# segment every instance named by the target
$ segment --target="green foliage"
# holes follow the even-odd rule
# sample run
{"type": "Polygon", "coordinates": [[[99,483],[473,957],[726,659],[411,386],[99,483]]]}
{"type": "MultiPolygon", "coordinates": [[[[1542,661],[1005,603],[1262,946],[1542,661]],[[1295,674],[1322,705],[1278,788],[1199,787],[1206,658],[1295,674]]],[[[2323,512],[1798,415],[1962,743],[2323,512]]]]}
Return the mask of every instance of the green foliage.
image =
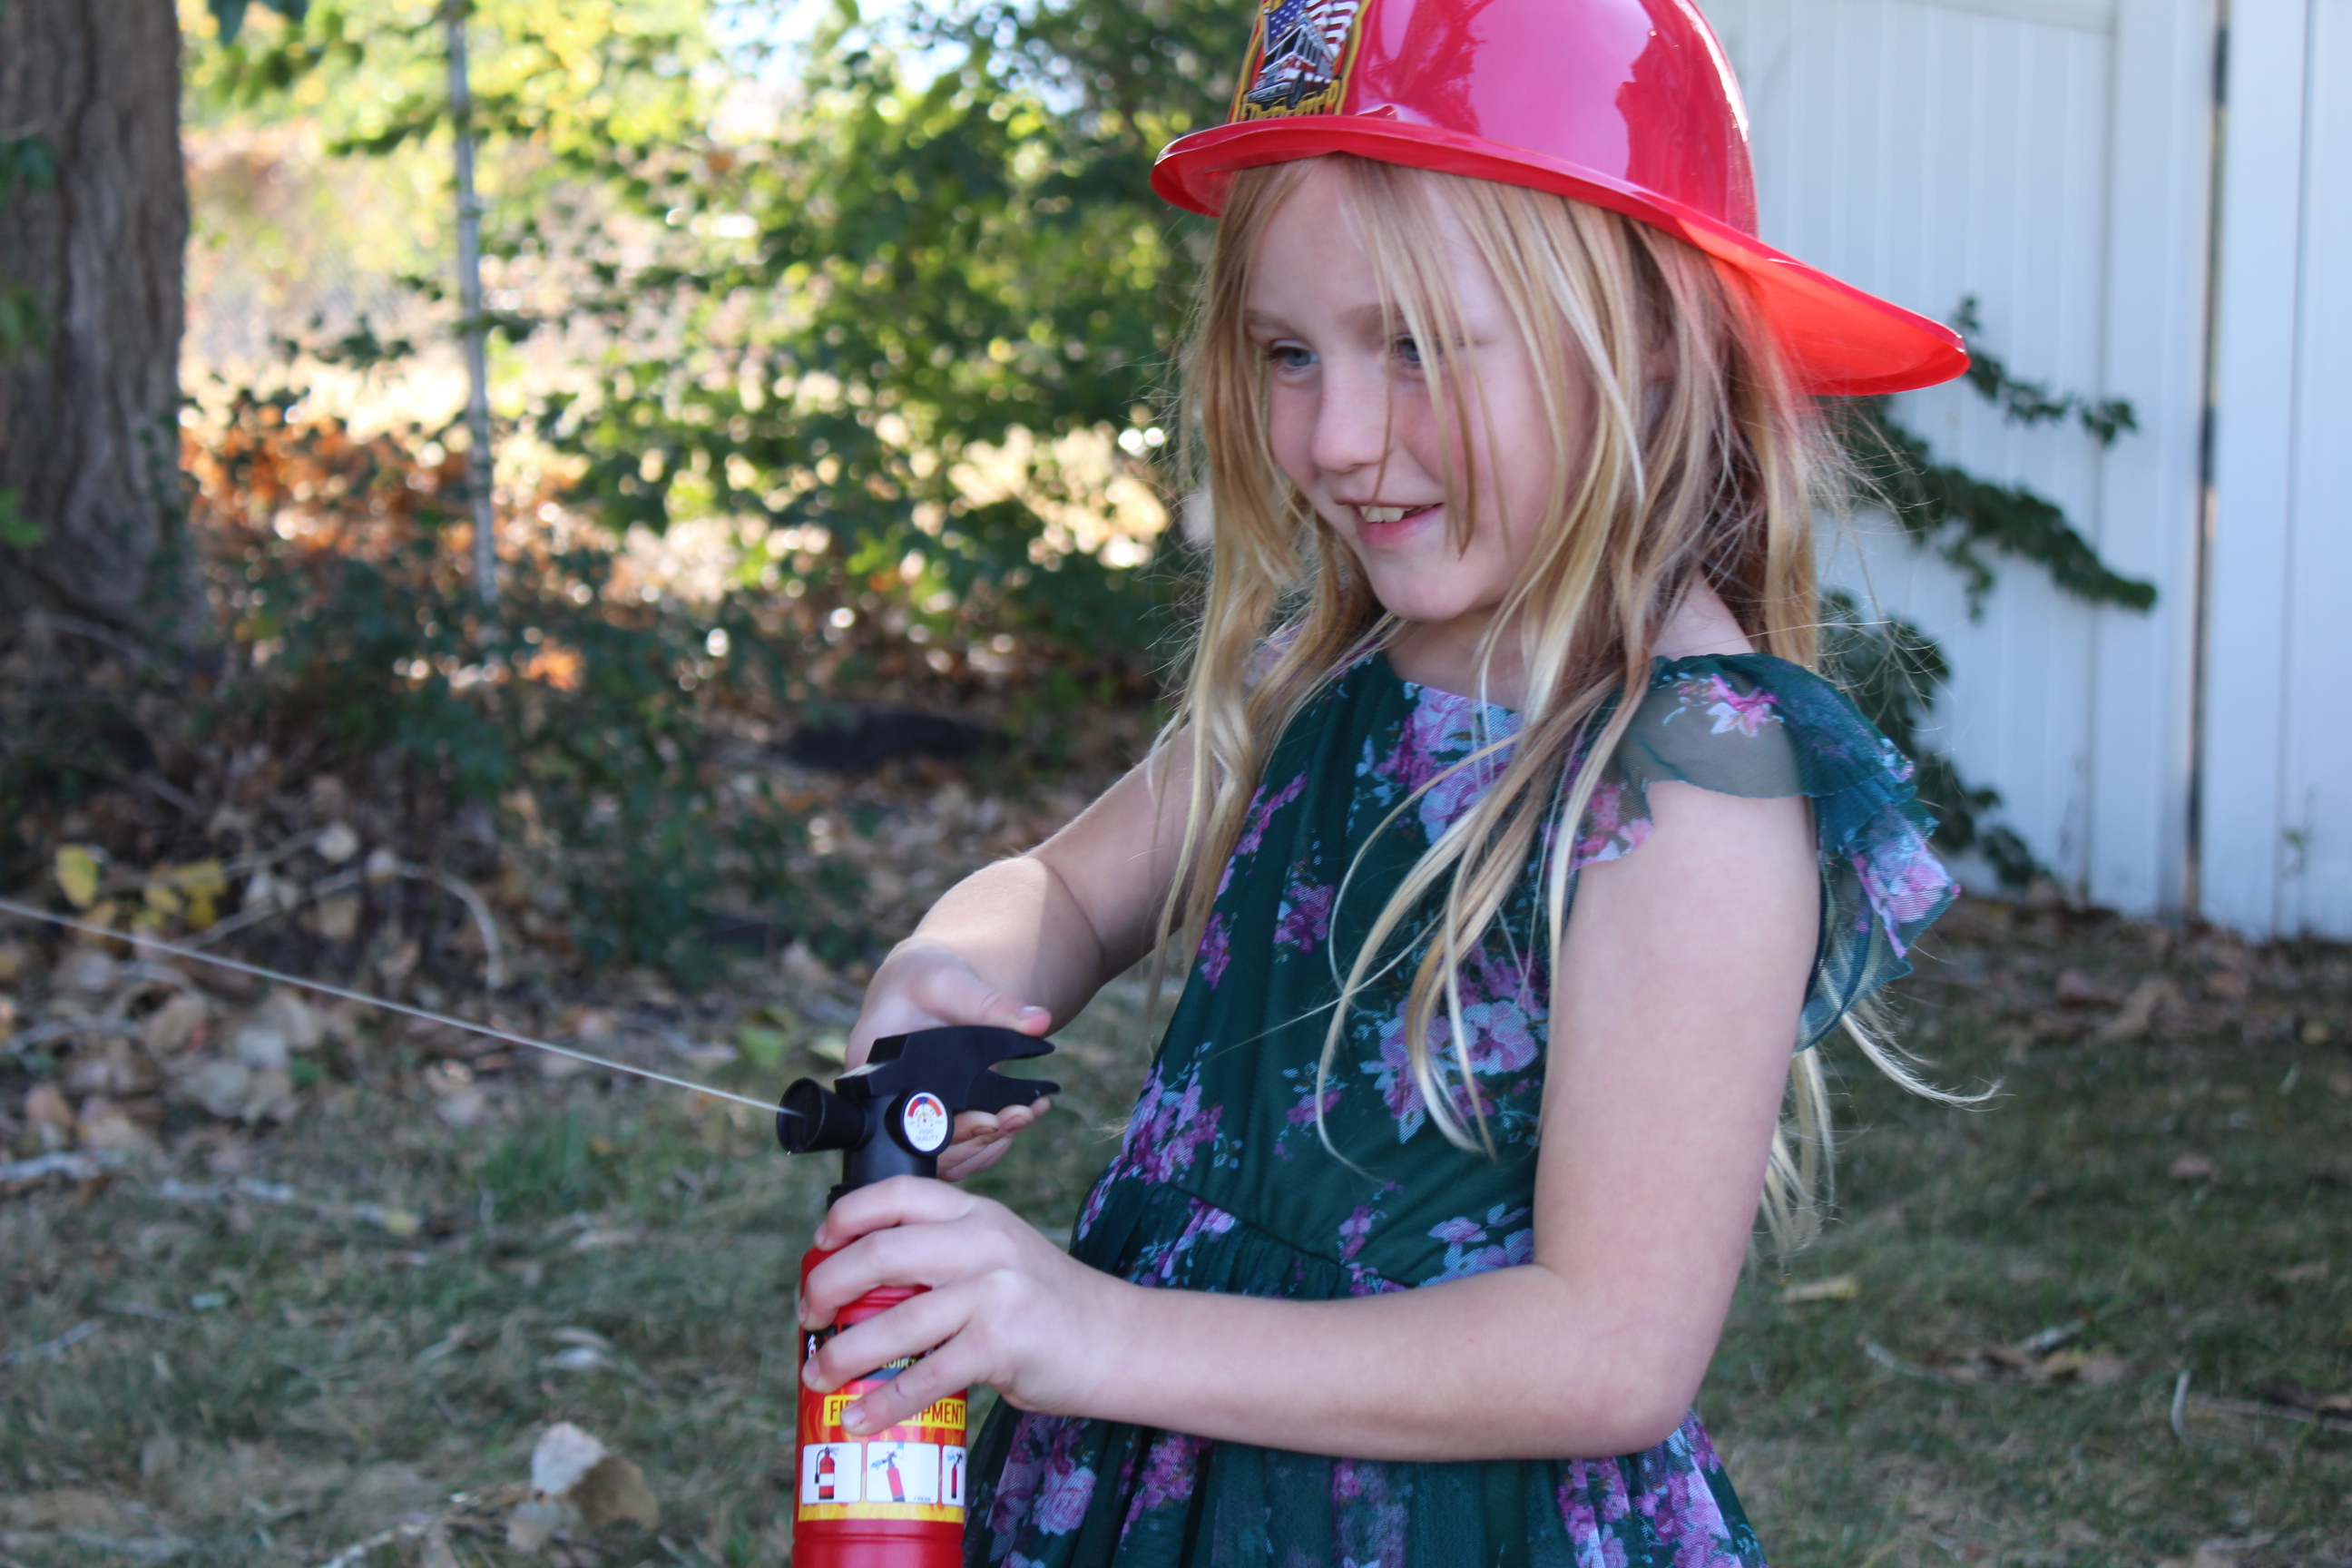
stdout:
{"type": "MultiPolygon", "coordinates": [[[[215,19],[219,37],[224,44],[233,44],[240,34],[247,12],[254,0],[206,0],[207,7],[215,19]]],[[[299,22],[307,12],[308,0],[257,0],[261,5],[292,21],[299,22]]]]}
{"type": "MultiPolygon", "coordinates": [[[[47,343],[52,321],[34,289],[12,279],[0,278],[0,367],[26,353],[39,352],[47,343]]],[[[54,150],[44,137],[31,133],[0,137],[0,217],[4,217],[16,193],[53,190],[57,173],[54,150]]],[[[11,499],[0,510],[0,542],[27,549],[38,539],[23,540],[11,499]]]]}
{"type": "Polygon", "coordinates": [[[1990,820],[2002,802],[1997,790],[1966,784],[1949,756],[1927,735],[1935,698],[1951,674],[1941,647],[1913,624],[1898,617],[1867,619],[1850,595],[1834,590],[1824,596],[1822,672],[1853,699],[1860,709],[1916,765],[1915,784],[1921,801],[1937,819],[1937,845],[1951,853],[1979,853],[1992,866],[2003,885],[2021,888],[2045,870],[2015,830],[1990,820]]]}
{"type": "Polygon", "coordinates": [[[504,564],[505,598],[493,615],[465,592],[461,563],[440,532],[463,510],[455,469],[390,438],[357,443],[333,425],[289,426],[283,400],[245,396],[201,468],[218,601],[227,610],[241,669],[214,695],[205,722],[220,733],[299,736],[315,764],[390,778],[420,827],[452,817],[465,805],[499,805],[526,820],[552,873],[568,887],[572,941],[588,960],[657,963],[696,977],[714,962],[699,935],[721,901],[786,925],[804,912],[784,858],[801,840],[798,823],[764,785],[722,793],[709,761],[717,710],[760,701],[782,683],[786,647],[773,609],[734,595],[698,611],[614,590],[613,552],[602,548],[552,549],[504,564]],[[306,493],[331,499],[308,510],[314,526],[287,538],[285,497],[306,493]]]}
{"type": "MultiPolygon", "coordinates": [[[[1874,498],[1884,501],[1915,543],[1937,552],[1964,574],[1971,615],[1978,616],[1996,578],[1979,546],[2044,567],[2059,588],[2080,601],[2144,611],[2155,603],[2155,585],[2116,574],[2054,504],[2021,487],[1996,485],[1935,459],[1927,442],[1895,420],[1887,397],[1853,399],[1834,411],[1834,427],[1874,498]]],[[[2006,886],[2021,887],[2047,872],[2014,830],[1991,821],[2002,801],[1997,790],[1966,784],[1950,757],[1923,738],[1928,710],[1951,673],[1941,647],[1906,620],[1866,620],[1849,595],[1826,595],[1822,652],[1825,670],[1917,765],[1918,795],[1940,821],[1937,842],[1948,851],[1982,854],[2006,886]]],[[[1953,322],[1969,341],[1969,385],[2012,423],[2028,426],[2074,421],[2104,447],[2137,424],[2127,400],[2095,400],[2018,377],[1981,342],[1976,299],[1968,296],[1953,322]]]]}
{"type": "MultiPolygon", "coordinates": [[[[2156,602],[2155,584],[2114,572],[2067,519],[2062,508],[2021,486],[1996,484],[1935,458],[1927,441],[1895,419],[1888,397],[1854,398],[1840,409],[1840,435],[1864,479],[1916,543],[1930,547],[1964,575],[1971,615],[1979,615],[1996,578],[1986,551],[2041,565],[2062,590],[2083,601],[2145,611],[2156,602]]],[[[2104,447],[2137,425],[2127,400],[2094,400],[2015,377],[1981,342],[1974,297],[1963,300],[1954,322],[1969,340],[1969,384],[2011,423],[2028,426],[2074,420],[2104,447]]]]}
{"type": "Polygon", "coordinates": [[[1078,547],[1056,534],[1047,513],[1101,499],[1057,456],[1055,442],[1134,433],[1110,463],[1138,482],[1158,485],[1144,455],[1165,447],[1166,372],[1200,247],[1199,229],[1150,195],[1144,143],[1194,122],[1210,100],[1200,74],[1074,77],[1036,31],[1069,18],[990,13],[932,18],[898,45],[952,62],[926,82],[912,77],[897,49],[846,13],[819,39],[802,100],[763,141],[632,164],[615,180],[666,232],[655,260],[633,261],[612,245],[588,252],[603,296],[584,302],[611,343],[593,394],[551,402],[539,426],[543,438],[587,464],[580,492],[613,521],[662,528],[675,518],[719,514],[825,530],[853,574],[908,562],[911,605],[986,605],[991,618],[1093,647],[1148,647],[1166,590],[1133,559],[1078,547]],[[1020,467],[1011,496],[975,500],[956,467],[983,448],[1020,467]]]}
{"type": "Polygon", "coordinates": [[[20,510],[16,490],[0,488],[0,543],[20,550],[31,550],[37,547],[47,536],[46,526],[37,520],[26,517],[20,510]]]}

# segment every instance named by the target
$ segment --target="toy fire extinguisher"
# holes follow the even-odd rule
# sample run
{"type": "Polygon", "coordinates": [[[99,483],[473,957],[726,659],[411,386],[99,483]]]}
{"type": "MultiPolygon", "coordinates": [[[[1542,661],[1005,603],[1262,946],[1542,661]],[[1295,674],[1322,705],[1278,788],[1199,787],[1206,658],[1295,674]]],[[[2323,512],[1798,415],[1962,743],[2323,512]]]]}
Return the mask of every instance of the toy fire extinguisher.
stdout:
{"type": "MultiPolygon", "coordinates": [[[[799,1483],[792,1558],[794,1568],[961,1568],[964,1520],[967,1398],[961,1391],[882,1431],[852,1435],[841,1424],[846,1405],[893,1379],[918,1357],[893,1363],[824,1395],[801,1386],[798,1409],[799,1483]]],[[[1049,1054],[1051,1044],[1008,1029],[950,1026],[877,1040],[866,1065],[837,1079],[830,1089],[811,1078],[799,1079],[786,1089],[776,1118],[779,1141],[789,1153],[837,1150],[843,1154],[843,1177],[828,1194],[828,1205],[850,1190],[898,1174],[936,1175],[937,1156],[950,1142],[954,1116],[968,1110],[996,1112],[1060,1091],[1056,1083],[1003,1078],[990,1069],[999,1061],[1049,1054]]],[[[803,1365],[835,1331],[880,1314],[921,1291],[919,1287],[876,1289],[839,1310],[833,1327],[803,1335],[803,1365]]],[[[810,1271],[832,1253],[812,1247],[801,1260],[803,1292],[810,1271]]]]}

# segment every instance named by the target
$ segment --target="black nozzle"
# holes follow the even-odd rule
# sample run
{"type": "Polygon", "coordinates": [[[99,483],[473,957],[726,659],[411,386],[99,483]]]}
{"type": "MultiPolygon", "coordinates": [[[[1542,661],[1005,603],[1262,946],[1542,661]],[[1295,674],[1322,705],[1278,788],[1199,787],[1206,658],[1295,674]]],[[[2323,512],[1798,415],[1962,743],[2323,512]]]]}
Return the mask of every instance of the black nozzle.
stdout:
{"type": "Polygon", "coordinates": [[[922,1030],[877,1040],[864,1067],[843,1074],[830,1089],[810,1078],[794,1081],[784,1093],[777,1116],[778,1141],[789,1153],[835,1150],[843,1153],[843,1179],[832,1195],[898,1174],[936,1175],[937,1155],[949,1141],[953,1116],[971,1110],[996,1112],[1060,1091],[1055,1082],[1005,1078],[991,1070],[996,1062],[1048,1054],[1055,1048],[1046,1041],[1000,1027],[962,1026],[922,1030]]]}
{"type": "Polygon", "coordinates": [[[822,1151],[854,1151],[872,1134],[863,1109],[811,1078],[802,1078],[788,1086],[780,1103],[776,1122],[778,1140],[787,1152],[797,1153],[822,1151]]]}

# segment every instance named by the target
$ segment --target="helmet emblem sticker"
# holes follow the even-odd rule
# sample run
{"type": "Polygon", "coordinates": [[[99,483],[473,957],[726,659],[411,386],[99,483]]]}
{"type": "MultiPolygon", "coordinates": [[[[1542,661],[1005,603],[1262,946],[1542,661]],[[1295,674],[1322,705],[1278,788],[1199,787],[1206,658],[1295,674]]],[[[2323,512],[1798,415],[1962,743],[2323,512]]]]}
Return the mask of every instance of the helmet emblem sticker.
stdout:
{"type": "Polygon", "coordinates": [[[1362,0],[1264,0],[1232,118],[1236,121],[1339,112],[1356,51],[1362,0]]]}

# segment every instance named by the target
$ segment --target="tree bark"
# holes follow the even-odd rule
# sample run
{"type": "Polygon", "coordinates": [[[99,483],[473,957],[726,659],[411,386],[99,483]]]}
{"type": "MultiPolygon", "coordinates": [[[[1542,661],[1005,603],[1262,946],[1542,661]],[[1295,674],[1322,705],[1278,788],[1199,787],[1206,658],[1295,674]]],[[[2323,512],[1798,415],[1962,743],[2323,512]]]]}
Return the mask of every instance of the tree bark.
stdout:
{"type": "Polygon", "coordinates": [[[15,621],[35,607],[60,610],[163,641],[180,641],[190,598],[178,447],[178,360],[184,323],[183,271],[190,214],[179,138],[180,39],[173,0],[0,0],[0,139],[35,135],[47,143],[57,170],[54,188],[0,194],[0,279],[28,289],[46,324],[45,338],[0,363],[0,492],[12,492],[15,515],[43,531],[37,543],[0,543],[0,616],[15,621]]]}

